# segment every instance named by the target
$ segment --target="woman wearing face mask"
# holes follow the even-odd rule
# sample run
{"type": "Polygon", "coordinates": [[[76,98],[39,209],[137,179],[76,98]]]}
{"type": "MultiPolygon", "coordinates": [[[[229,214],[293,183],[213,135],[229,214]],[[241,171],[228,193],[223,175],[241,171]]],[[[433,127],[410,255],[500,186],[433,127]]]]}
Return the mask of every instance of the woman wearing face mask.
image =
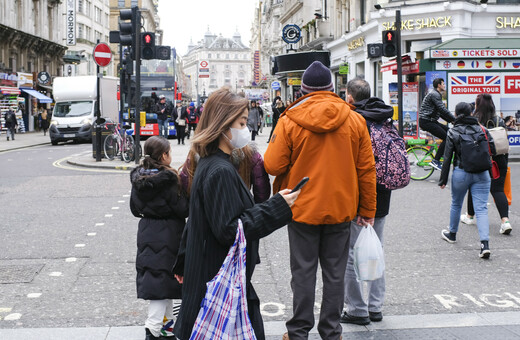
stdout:
{"type": "Polygon", "coordinates": [[[235,239],[239,218],[242,222],[247,243],[246,258],[246,278],[248,313],[257,339],[265,339],[259,300],[250,281],[256,264],[259,260],[258,246],[260,238],[266,236],[290,222],[292,217],[291,206],[299,195],[299,191],[291,194],[289,189],[284,189],[265,202],[255,205],[251,194],[230,160],[230,155],[234,149],[240,149],[247,145],[250,139],[250,134],[247,127],[248,109],[248,100],[224,88],[211,94],[205,105],[205,113],[201,118],[192,141],[192,150],[200,156],[191,186],[190,205],[190,216],[186,227],[174,272],[179,281],[183,283],[183,299],[179,315],[174,328],[174,333],[177,338],[185,340],[189,339],[203,299],[206,291],[206,283],[216,275],[235,239]]]}

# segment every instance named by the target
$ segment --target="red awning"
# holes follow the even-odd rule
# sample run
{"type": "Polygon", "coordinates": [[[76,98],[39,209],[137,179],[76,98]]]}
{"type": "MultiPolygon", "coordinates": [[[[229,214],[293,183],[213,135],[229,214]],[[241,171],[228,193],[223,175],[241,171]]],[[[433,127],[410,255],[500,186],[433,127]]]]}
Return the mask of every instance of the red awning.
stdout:
{"type": "MultiPolygon", "coordinates": [[[[403,74],[407,74],[418,73],[419,71],[419,62],[417,61],[412,61],[411,57],[407,55],[403,55],[405,56],[402,56],[402,68],[403,74]]],[[[394,58],[387,63],[382,65],[381,68],[381,72],[383,72],[392,71],[393,75],[397,73],[397,63],[396,58],[394,58]]]]}
{"type": "Polygon", "coordinates": [[[19,89],[15,87],[0,87],[0,92],[5,95],[10,95],[14,94],[18,95],[21,93],[20,89],[19,89]]]}

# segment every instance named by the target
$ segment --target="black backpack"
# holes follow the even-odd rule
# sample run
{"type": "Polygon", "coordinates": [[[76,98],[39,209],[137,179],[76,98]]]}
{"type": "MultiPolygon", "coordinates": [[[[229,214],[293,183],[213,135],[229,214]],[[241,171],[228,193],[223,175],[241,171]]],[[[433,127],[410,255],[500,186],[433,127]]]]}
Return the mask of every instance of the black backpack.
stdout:
{"type": "Polygon", "coordinates": [[[195,109],[192,109],[188,116],[188,120],[190,123],[194,123],[195,122],[197,117],[196,118],[196,114],[195,109]]]}
{"type": "Polygon", "coordinates": [[[491,157],[489,150],[488,141],[483,131],[479,127],[479,131],[475,131],[468,129],[460,134],[460,138],[459,138],[461,150],[460,151],[463,170],[469,173],[479,173],[491,169],[491,157]]]}
{"type": "Polygon", "coordinates": [[[6,122],[11,124],[15,122],[15,118],[14,113],[10,112],[8,112],[6,116],[6,122]]]}

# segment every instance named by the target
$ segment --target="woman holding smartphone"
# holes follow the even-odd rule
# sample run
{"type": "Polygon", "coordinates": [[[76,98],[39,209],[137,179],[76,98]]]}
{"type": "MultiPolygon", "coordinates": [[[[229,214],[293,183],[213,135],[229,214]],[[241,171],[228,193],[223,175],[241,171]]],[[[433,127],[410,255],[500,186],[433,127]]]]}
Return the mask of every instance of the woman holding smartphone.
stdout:
{"type": "Polygon", "coordinates": [[[265,339],[259,300],[251,283],[251,278],[256,264],[259,260],[258,246],[259,239],[266,236],[290,222],[292,218],[291,207],[299,195],[299,191],[291,194],[289,189],[282,190],[265,202],[255,205],[252,195],[230,160],[230,155],[233,150],[243,148],[249,141],[251,136],[247,127],[248,109],[248,100],[223,88],[211,94],[206,103],[205,112],[198,125],[192,143],[192,150],[200,156],[191,186],[190,205],[190,213],[174,272],[179,281],[183,283],[183,299],[179,315],[174,328],[174,333],[177,338],[185,340],[189,339],[206,291],[206,283],[216,275],[235,239],[239,218],[242,222],[247,243],[246,258],[246,278],[248,313],[257,339],[265,339]]]}

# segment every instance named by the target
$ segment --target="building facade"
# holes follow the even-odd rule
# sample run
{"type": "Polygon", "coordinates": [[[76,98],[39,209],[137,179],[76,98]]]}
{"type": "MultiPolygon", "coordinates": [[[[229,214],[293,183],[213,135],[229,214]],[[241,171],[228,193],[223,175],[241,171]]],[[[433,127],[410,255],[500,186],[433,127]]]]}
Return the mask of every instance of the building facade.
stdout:
{"type": "Polygon", "coordinates": [[[183,95],[192,100],[200,102],[200,97],[206,97],[214,91],[223,86],[228,86],[239,92],[251,86],[252,78],[251,72],[252,68],[251,59],[251,49],[242,43],[240,33],[236,32],[229,38],[214,34],[208,30],[202,40],[195,44],[191,43],[188,47],[188,52],[183,58],[183,71],[185,75],[189,80],[185,84],[183,95]]]}

